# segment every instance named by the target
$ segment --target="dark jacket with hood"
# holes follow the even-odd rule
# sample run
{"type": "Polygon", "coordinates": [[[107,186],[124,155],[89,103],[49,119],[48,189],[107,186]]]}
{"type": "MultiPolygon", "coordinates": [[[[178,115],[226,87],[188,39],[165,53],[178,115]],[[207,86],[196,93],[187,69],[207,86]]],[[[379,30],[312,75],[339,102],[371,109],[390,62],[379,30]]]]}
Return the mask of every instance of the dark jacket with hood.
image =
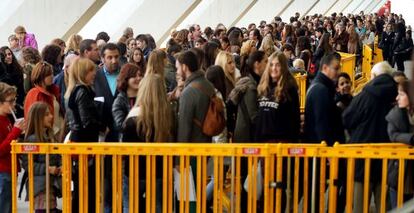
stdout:
{"type": "Polygon", "coordinates": [[[237,106],[237,115],[234,133],[234,142],[254,142],[254,137],[255,127],[258,110],[257,97],[257,86],[261,76],[255,76],[251,74],[250,75],[242,78],[236,83],[235,87],[228,97],[230,102],[231,101],[233,105],[237,106]]]}
{"type": "MultiPolygon", "coordinates": [[[[393,106],[394,101],[397,94],[397,84],[389,74],[383,74],[378,76],[366,85],[362,92],[355,97],[348,108],[343,112],[343,119],[345,127],[351,135],[350,143],[382,143],[390,141],[387,131],[388,122],[384,119],[393,106]]],[[[381,161],[377,161],[373,160],[371,166],[371,181],[375,182],[381,180],[381,161]]],[[[361,182],[363,181],[364,173],[364,161],[357,161],[355,171],[355,180],[361,182]]]]}
{"type": "Polygon", "coordinates": [[[344,130],[341,115],[341,110],[337,107],[334,99],[336,91],[334,82],[321,72],[319,72],[312,83],[307,92],[305,110],[305,133],[306,141],[310,143],[319,143],[322,141],[326,141],[328,145],[332,146],[336,142],[341,142],[345,141],[344,130]]]}

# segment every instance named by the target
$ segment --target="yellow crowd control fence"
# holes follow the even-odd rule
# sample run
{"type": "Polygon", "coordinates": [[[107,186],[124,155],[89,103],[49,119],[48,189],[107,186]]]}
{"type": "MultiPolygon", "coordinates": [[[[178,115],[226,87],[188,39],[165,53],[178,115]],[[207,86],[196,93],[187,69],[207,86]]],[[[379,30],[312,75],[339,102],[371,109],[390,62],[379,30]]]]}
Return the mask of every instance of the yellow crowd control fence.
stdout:
{"type": "MultiPolygon", "coordinates": [[[[359,207],[363,213],[369,211],[372,184],[377,184],[380,194],[375,201],[379,212],[385,212],[388,206],[386,200],[388,191],[387,178],[389,161],[399,162],[396,193],[398,207],[402,207],[403,203],[405,168],[406,161],[414,159],[414,150],[403,144],[354,144],[346,145],[336,144],[331,148],[324,143],[318,144],[222,144],[170,143],[76,143],[62,144],[40,143],[12,143],[12,167],[17,168],[19,156],[28,154],[29,182],[29,211],[34,212],[34,200],[33,169],[35,155],[62,155],[62,176],[63,212],[88,212],[88,204],[95,203],[95,212],[102,212],[104,199],[103,184],[103,156],[112,158],[112,212],[122,212],[123,181],[124,163],[129,161],[128,192],[129,212],[195,212],[200,213],[209,210],[216,212],[325,212],[338,212],[343,209],[348,213],[359,207]],[[73,200],[71,190],[73,163],[75,157],[79,163],[79,185],[74,187],[79,187],[79,211],[72,209],[73,200]],[[357,205],[354,200],[356,164],[362,164],[364,176],[361,182],[361,202],[357,205]],[[96,177],[94,182],[88,182],[88,168],[91,160],[95,160],[94,168],[96,177]],[[90,184],[95,184],[95,196],[93,201],[88,200],[90,184]],[[379,173],[373,173],[373,168],[380,167],[379,173]],[[372,177],[377,177],[380,182],[372,182],[372,177]]],[[[12,180],[12,208],[14,213],[18,212],[16,187],[17,181],[17,170],[13,169],[12,180]]]]}
{"type": "Polygon", "coordinates": [[[300,110],[303,114],[305,109],[306,93],[307,75],[296,74],[294,77],[295,77],[299,90],[300,110]]]}
{"type": "Polygon", "coordinates": [[[341,70],[342,72],[346,72],[350,77],[352,82],[352,91],[355,87],[355,74],[356,60],[356,56],[355,54],[351,54],[340,52],[339,53],[341,56],[341,70]]]}

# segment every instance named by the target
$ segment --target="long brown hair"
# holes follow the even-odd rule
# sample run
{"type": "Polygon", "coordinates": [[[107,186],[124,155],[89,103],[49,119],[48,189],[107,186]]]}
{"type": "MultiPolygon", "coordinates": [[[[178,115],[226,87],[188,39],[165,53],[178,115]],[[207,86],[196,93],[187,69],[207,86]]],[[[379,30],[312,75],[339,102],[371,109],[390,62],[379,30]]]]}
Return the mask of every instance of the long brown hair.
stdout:
{"type": "Polygon", "coordinates": [[[167,100],[166,90],[164,80],[162,76],[158,74],[148,74],[140,81],[138,92],[136,104],[138,105],[139,109],[137,120],[137,133],[145,136],[145,142],[164,142],[172,140],[172,129],[173,125],[172,116],[172,111],[167,100]]]}
{"type": "Polygon", "coordinates": [[[132,63],[140,67],[142,71],[144,71],[145,73],[146,68],[146,64],[143,52],[140,48],[136,47],[136,48],[131,49],[129,53],[129,63],[132,63]],[[139,51],[141,56],[141,61],[138,63],[133,60],[135,51],[139,51]]]}
{"type": "Polygon", "coordinates": [[[29,136],[34,134],[36,138],[37,141],[44,142],[55,142],[52,128],[46,128],[44,124],[44,118],[50,110],[48,105],[44,102],[35,102],[30,108],[28,116],[26,133],[25,136],[25,140],[27,140],[29,136]]]}
{"type": "Polygon", "coordinates": [[[152,51],[149,56],[148,62],[145,74],[158,74],[162,76],[160,77],[164,77],[164,73],[165,61],[167,57],[167,54],[162,50],[159,49],[152,51]]]}
{"type": "Polygon", "coordinates": [[[405,80],[398,83],[398,90],[402,91],[402,92],[406,93],[406,94],[408,98],[409,104],[409,108],[408,110],[410,114],[413,114],[414,112],[414,102],[413,104],[411,93],[412,95],[411,88],[412,90],[411,83],[409,80],[405,80]]]}
{"type": "Polygon", "coordinates": [[[271,64],[274,59],[278,60],[281,67],[281,74],[280,78],[277,83],[276,89],[274,91],[274,95],[276,102],[283,102],[287,100],[291,100],[288,90],[293,87],[297,89],[297,84],[294,78],[290,72],[289,73],[287,58],[282,52],[279,51],[274,53],[270,56],[265,70],[261,78],[260,82],[258,86],[258,93],[259,97],[269,96],[267,95],[270,90],[271,78],[270,74],[271,70],[271,64]]]}

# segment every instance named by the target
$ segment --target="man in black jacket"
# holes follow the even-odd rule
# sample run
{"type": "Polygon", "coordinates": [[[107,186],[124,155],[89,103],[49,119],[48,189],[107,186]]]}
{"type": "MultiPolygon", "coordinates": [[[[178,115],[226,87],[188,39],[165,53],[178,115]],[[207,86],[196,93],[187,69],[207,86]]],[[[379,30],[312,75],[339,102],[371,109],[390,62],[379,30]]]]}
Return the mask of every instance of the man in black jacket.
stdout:
{"type": "Polygon", "coordinates": [[[324,56],[321,60],[321,70],[315,78],[307,92],[305,111],[305,133],[307,142],[318,143],[325,140],[327,144],[331,146],[337,141],[342,142],[344,141],[344,131],[342,123],[341,112],[337,107],[334,99],[336,91],[335,81],[336,81],[339,73],[340,65],[340,56],[336,53],[331,53],[324,56]]]}
{"type": "MultiPolygon", "coordinates": [[[[385,118],[388,113],[392,108],[397,94],[397,85],[390,74],[392,69],[390,65],[386,62],[381,62],[372,67],[372,79],[364,88],[361,93],[356,96],[352,101],[350,105],[344,112],[343,117],[344,125],[351,135],[351,143],[380,143],[389,142],[389,137],[387,131],[387,122],[385,118]]],[[[354,212],[362,212],[363,189],[364,173],[364,160],[357,160],[355,164],[354,206],[354,212]]],[[[380,203],[382,165],[382,161],[378,160],[372,160],[370,174],[370,192],[375,193],[375,203],[378,210],[380,203]]]]}
{"type": "MultiPolygon", "coordinates": [[[[306,141],[310,143],[319,143],[324,140],[330,147],[336,142],[344,142],[345,140],[340,109],[336,105],[334,100],[336,91],[335,81],[337,80],[340,68],[340,55],[337,53],[330,53],[321,58],[320,70],[308,90],[306,95],[305,118],[305,133],[306,141]]],[[[341,201],[345,201],[346,190],[345,189],[346,180],[339,180],[338,189],[343,188],[337,192],[341,192],[338,196],[337,212],[344,212],[345,202],[339,202],[341,201]]],[[[312,162],[309,167],[308,176],[308,180],[312,180],[312,162]]],[[[319,210],[319,202],[318,200],[314,203],[316,212],[319,210]]],[[[308,193],[309,191],[308,197],[310,200],[312,190],[309,183],[308,193]]],[[[341,169],[339,177],[347,177],[341,173],[346,171],[341,169]]],[[[316,188],[319,189],[319,178],[316,179],[316,188]]],[[[319,177],[319,167],[317,166],[317,172],[315,177],[319,177]]],[[[319,190],[316,190],[315,195],[319,199],[319,190]]],[[[315,163],[319,164],[319,160],[315,163]]]]}
{"type": "MultiPolygon", "coordinates": [[[[118,46],[112,43],[108,43],[102,48],[101,52],[101,56],[103,59],[104,66],[101,69],[97,71],[94,84],[95,94],[96,92],[95,102],[98,106],[98,110],[100,111],[101,115],[102,122],[107,128],[108,133],[105,138],[105,142],[118,142],[118,133],[116,129],[112,114],[112,107],[114,100],[116,96],[116,86],[120,68],[119,65],[120,52],[118,46]]],[[[104,193],[104,200],[105,212],[110,212],[112,204],[112,160],[109,155],[105,160],[104,165],[104,180],[105,184],[104,193]]]]}

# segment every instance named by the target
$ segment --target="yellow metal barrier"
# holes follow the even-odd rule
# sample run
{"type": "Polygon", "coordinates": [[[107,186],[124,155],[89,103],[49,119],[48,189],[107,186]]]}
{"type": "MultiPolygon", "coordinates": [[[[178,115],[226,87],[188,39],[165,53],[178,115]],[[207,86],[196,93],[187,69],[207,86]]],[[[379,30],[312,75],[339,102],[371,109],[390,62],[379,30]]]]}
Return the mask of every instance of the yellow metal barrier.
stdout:
{"type": "MultiPolygon", "coordinates": [[[[242,208],[248,212],[257,212],[258,208],[263,212],[281,212],[285,210],[289,212],[324,212],[326,208],[330,212],[337,212],[339,202],[347,201],[343,205],[347,213],[354,210],[355,165],[362,161],[365,167],[364,173],[362,209],[368,213],[370,193],[370,177],[381,175],[379,208],[380,212],[385,212],[386,204],[388,161],[395,160],[399,161],[397,192],[399,208],[403,203],[405,160],[414,160],[414,150],[403,144],[337,144],[333,147],[328,147],[325,143],[317,144],[219,144],[131,143],[88,143],[52,144],[12,143],[12,167],[17,168],[17,155],[28,154],[29,174],[29,211],[33,212],[34,206],[33,165],[33,155],[62,155],[62,174],[63,212],[77,212],[70,207],[73,201],[71,197],[72,159],[77,157],[79,164],[79,212],[88,212],[88,186],[93,183],[96,187],[96,212],[102,212],[103,192],[102,188],[103,174],[103,156],[112,156],[112,212],[122,212],[122,170],[124,157],[128,156],[129,168],[129,212],[137,212],[144,208],[146,212],[157,212],[156,208],[161,208],[163,212],[205,212],[211,206],[207,199],[208,183],[214,184],[212,206],[213,212],[241,212],[242,208]],[[88,162],[91,158],[95,160],[96,182],[88,184],[88,162]],[[377,167],[380,160],[381,174],[371,174],[370,168],[377,167]],[[338,197],[340,186],[346,187],[346,197],[338,197]],[[213,171],[209,174],[208,161],[212,161],[213,171]],[[141,189],[140,182],[144,182],[145,189],[141,189]],[[329,204],[325,207],[325,194],[329,204]],[[146,192],[143,199],[141,192],[146,192]],[[244,198],[245,188],[248,192],[244,198]],[[146,164],[145,169],[139,167],[146,164]],[[195,179],[190,179],[191,173],[195,179]]],[[[17,212],[16,172],[13,168],[12,180],[13,212],[17,212]]]]}
{"type": "MultiPolygon", "coordinates": [[[[102,186],[103,178],[103,156],[110,156],[112,160],[112,212],[122,212],[122,161],[123,157],[129,156],[129,212],[140,212],[144,209],[148,212],[156,212],[156,208],[162,208],[162,212],[173,212],[175,206],[175,212],[205,212],[208,207],[206,192],[207,183],[213,180],[214,188],[214,193],[212,205],[214,212],[221,212],[225,209],[229,212],[240,212],[241,207],[248,209],[248,212],[256,212],[258,205],[266,211],[269,201],[267,196],[259,197],[262,193],[256,191],[258,179],[257,175],[259,164],[269,166],[269,146],[260,144],[185,144],[151,143],[138,144],[124,143],[71,143],[67,144],[29,143],[12,143],[12,150],[13,167],[17,168],[17,155],[28,154],[29,170],[29,211],[34,212],[33,175],[33,155],[50,155],[54,154],[62,156],[62,174],[63,212],[78,211],[72,208],[73,199],[71,195],[72,158],[77,158],[79,167],[79,198],[79,212],[88,212],[88,205],[95,201],[96,212],[102,212],[103,208],[102,186]],[[88,167],[92,159],[95,163],[96,179],[95,183],[88,182],[88,167]],[[96,185],[96,199],[88,202],[88,188],[91,183],[96,185]],[[244,192],[243,185],[248,189],[248,202],[241,202],[241,197],[244,192]],[[214,170],[211,174],[207,174],[207,165],[209,160],[213,160],[214,170]],[[140,161],[145,161],[146,169],[142,170],[140,161]],[[180,178],[174,180],[174,173],[178,172],[180,178]],[[141,182],[145,182],[145,190],[141,189],[141,182]],[[143,201],[141,192],[145,192],[145,200],[143,201]],[[224,164],[231,159],[232,165],[224,164]],[[250,176],[249,181],[245,183],[246,176],[250,176]],[[232,187],[227,187],[231,181],[232,187]],[[178,188],[172,186],[179,184],[178,188]],[[181,192],[177,195],[177,189],[181,192]],[[161,174],[157,173],[161,170],[161,174]]],[[[17,175],[14,169],[12,182],[13,192],[13,202],[12,206],[13,212],[17,212],[16,179],[17,175]]],[[[263,194],[269,194],[270,184],[267,178],[263,185],[263,194]]],[[[262,169],[263,176],[269,178],[268,169],[262,169]]]]}
{"type": "Polygon", "coordinates": [[[296,74],[294,77],[295,77],[299,89],[299,93],[300,109],[301,113],[304,113],[305,107],[306,95],[306,91],[307,75],[296,74]]]}
{"type": "MultiPolygon", "coordinates": [[[[370,81],[371,77],[371,70],[374,64],[374,54],[375,54],[371,47],[368,45],[363,45],[362,60],[362,74],[361,78],[356,81],[356,87],[354,92],[357,93],[359,93],[365,85],[366,83],[370,81]]],[[[380,57],[376,57],[376,60],[380,59],[378,58],[380,57]]]]}
{"type": "Polygon", "coordinates": [[[355,85],[355,72],[356,62],[356,58],[355,54],[351,54],[340,52],[339,53],[341,56],[341,70],[342,72],[346,72],[350,77],[352,82],[352,90],[354,89],[355,85]]]}

